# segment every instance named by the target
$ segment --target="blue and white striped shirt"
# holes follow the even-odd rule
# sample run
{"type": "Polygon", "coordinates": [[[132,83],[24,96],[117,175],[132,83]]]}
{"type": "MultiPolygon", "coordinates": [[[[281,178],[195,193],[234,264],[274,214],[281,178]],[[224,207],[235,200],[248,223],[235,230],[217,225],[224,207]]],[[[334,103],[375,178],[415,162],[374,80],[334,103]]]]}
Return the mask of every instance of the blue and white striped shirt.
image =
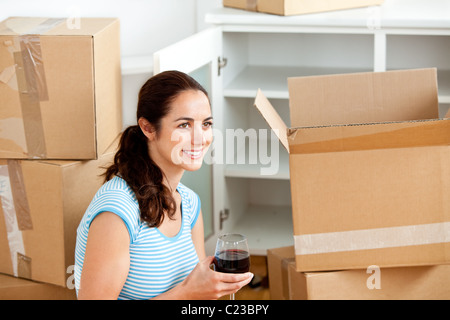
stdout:
{"type": "Polygon", "coordinates": [[[88,234],[90,225],[93,220],[99,213],[107,211],[115,213],[124,221],[130,236],[130,267],[127,279],[119,295],[119,300],[138,299],[150,299],[171,289],[184,280],[197,264],[199,260],[192,241],[191,231],[199,215],[200,209],[200,198],[191,190],[180,183],[177,188],[181,198],[182,223],[178,234],[173,237],[167,237],[154,227],[150,227],[144,222],[140,220],[140,213],[139,206],[134,193],[125,181],[119,177],[114,177],[99,189],[85,213],[77,230],[77,237],[75,253],[75,286],[78,292],[83,265],[88,234]]]}

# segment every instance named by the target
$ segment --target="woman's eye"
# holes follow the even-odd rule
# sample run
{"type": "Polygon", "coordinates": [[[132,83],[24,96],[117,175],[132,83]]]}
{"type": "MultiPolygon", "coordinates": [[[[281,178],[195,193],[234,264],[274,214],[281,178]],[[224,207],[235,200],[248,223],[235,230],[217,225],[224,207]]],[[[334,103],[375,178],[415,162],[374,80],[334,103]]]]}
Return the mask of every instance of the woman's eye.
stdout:
{"type": "Polygon", "coordinates": [[[178,126],[180,128],[188,128],[189,127],[189,123],[183,123],[178,126]]]}
{"type": "Polygon", "coordinates": [[[213,126],[213,123],[211,122],[206,122],[202,125],[206,128],[209,128],[213,126]]]}

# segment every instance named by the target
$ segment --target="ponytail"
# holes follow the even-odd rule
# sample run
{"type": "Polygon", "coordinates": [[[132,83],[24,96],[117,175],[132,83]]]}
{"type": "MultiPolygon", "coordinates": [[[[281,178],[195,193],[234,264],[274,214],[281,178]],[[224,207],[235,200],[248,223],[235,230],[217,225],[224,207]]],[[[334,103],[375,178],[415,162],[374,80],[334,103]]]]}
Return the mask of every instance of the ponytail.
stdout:
{"type": "Polygon", "coordinates": [[[122,134],[119,145],[119,149],[115,155],[113,164],[107,168],[104,174],[106,182],[110,180],[117,175],[124,179],[134,192],[139,205],[141,220],[147,222],[150,227],[158,227],[163,221],[166,211],[170,219],[175,213],[176,205],[170,191],[163,183],[163,173],[150,157],[148,152],[147,139],[142,132],[139,126],[135,125],[127,128],[122,134]]]}

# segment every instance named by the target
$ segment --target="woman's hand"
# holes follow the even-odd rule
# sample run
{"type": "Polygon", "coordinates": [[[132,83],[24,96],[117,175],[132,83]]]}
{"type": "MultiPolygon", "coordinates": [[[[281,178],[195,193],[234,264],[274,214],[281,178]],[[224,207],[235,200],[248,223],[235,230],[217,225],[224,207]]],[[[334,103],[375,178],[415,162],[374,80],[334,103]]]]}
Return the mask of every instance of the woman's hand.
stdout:
{"type": "Polygon", "coordinates": [[[186,279],[178,286],[172,290],[155,298],[160,299],[178,299],[201,300],[213,300],[229,294],[235,293],[244,286],[248,284],[253,279],[253,274],[249,272],[240,274],[216,272],[209,267],[213,263],[214,257],[210,256],[200,261],[186,279]]]}
{"type": "Polygon", "coordinates": [[[235,293],[244,286],[248,284],[253,279],[253,274],[249,272],[240,274],[236,274],[217,272],[211,269],[210,266],[214,261],[214,257],[211,256],[206,258],[199,263],[185,280],[183,284],[187,290],[187,294],[193,299],[217,299],[225,295],[235,293]]]}

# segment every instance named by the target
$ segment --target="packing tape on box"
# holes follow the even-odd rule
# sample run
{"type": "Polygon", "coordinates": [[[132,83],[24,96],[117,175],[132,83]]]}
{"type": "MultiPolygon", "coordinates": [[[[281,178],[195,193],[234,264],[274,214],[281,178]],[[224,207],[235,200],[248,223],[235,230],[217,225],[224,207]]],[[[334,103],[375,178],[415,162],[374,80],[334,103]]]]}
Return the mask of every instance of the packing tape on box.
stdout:
{"type": "Polygon", "coordinates": [[[301,235],[294,236],[296,255],[304,255],[351,251],[397,247],[445,243],[450,242],[450,222],[407,226],[359,230],[301,235]]]}
{"type": "Polygon", "coordinates": [[[13,269],[13,273],[16,277],[31,278],[31,259],[25,255],[25,249],[22,235],[22,231],[33,229],[30,211],[23,178],[22,170],[19,161],[15,160],[8,160],[6,165],[0,165],[0,200],[5,222],[7,237],[11,258],[13,269]]]}
{"type": "Polygon", "coordinates": [[[0,72],[0,81],[19,92],[20,101],[28,156],[32,158],[46,158],[46,146],[42,119],[40,102],[49,100],[47,85],[44,68],[44,62],[41,47],[40,35],[50,30],[65,20],[63,19],[31,19],[32,23],[25,26],[21,24],[14,25],[14,19],[9,22],[8,31],[14,35],[13,41],[5,41],[4,45],[8,47],[8,51],[12,54],[15,63],[14,66],[9,66],[0,72]]]}
{"type": "Polygon", "coordinates": [[[22,112],[23,123],[28,151],[28,155],[33,158],[45,158],[46,154],[46,149],[44,132],[41,111],[40,101],[48,100],[46,83],[39,36],[29,35],[19,36],[20,51],[14,52],[14,59],[16,63],[16,69],[18,88],[22,112]]]}

